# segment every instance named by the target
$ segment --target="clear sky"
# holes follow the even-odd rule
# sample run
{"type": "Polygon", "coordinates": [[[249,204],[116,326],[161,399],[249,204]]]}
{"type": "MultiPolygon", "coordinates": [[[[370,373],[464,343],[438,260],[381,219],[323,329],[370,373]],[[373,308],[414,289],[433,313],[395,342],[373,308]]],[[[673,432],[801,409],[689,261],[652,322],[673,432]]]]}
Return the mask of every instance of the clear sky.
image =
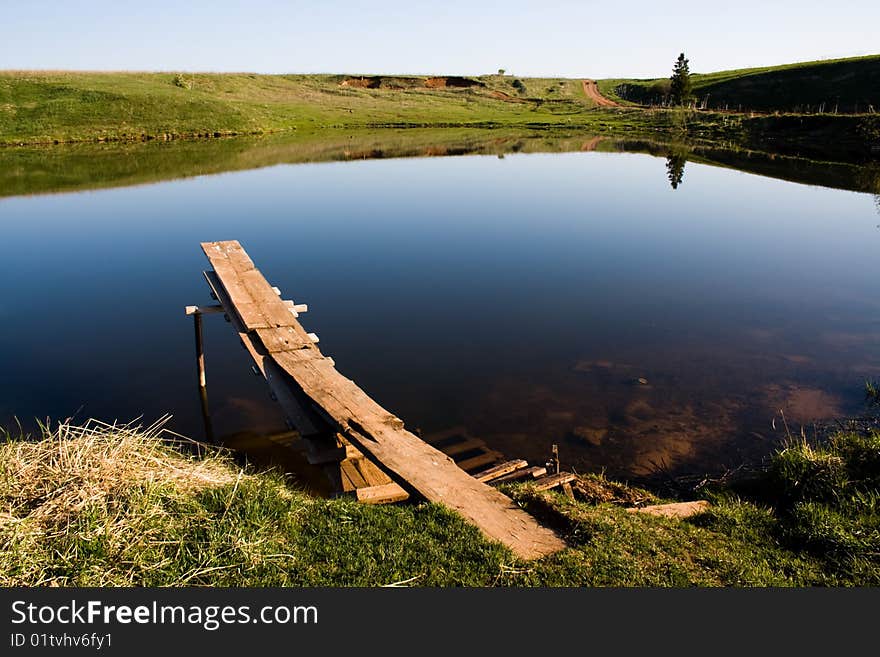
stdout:
{"type": "Polygon", "coordinates": [[[827,58],[880,53],[880,0],[842,0],[835,2],[808,0],[743,0],[720,2],[701,0],[665,0],[508,2],[389,0],[359,2],[352,0],[256,0],[235,2],[228,0],[0,0],[0,69],[49,69],[369,73],[484,74],[503,68],[518,76],[615,77],[655,77],[667,75],[677,54],[683,50],[690,59],[692,73],[827,58]]]}

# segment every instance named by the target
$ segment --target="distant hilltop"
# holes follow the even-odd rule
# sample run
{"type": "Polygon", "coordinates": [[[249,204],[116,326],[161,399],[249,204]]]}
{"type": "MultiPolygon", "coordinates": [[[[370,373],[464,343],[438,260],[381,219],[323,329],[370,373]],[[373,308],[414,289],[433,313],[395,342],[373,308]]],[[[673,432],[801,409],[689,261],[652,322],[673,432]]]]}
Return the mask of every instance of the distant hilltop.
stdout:
{"type": "MultiPolygon", "coordinates": [[[[863,57],[806,62],[768,67],[734,70],[705,74],[692,74],[691,79],[699,108],[716,110],[805,113],[880,113],[880,54],[863,57]]],[[[606,80],[599,85],[605,94],[623,101],[647,105],[662,105],[668,94],[668,78],[646,80],[606,80]]]]}

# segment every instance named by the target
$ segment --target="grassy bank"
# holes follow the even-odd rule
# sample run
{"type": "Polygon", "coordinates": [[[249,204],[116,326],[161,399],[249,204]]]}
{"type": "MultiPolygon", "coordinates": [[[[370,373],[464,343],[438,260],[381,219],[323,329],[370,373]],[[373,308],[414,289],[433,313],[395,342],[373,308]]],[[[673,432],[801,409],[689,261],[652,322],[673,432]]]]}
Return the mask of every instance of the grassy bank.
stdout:
{"type": "Polygon", "coordinates": [[[309,137],[339,130],[373,131],[379,128],[458,128],[504,130],[551,129],[645,137],[658,136],[707,144],[727,144],[792,155],[844,161],[875,159],[880,151],[880,127],[877,116],[809,115],[761,116],[659,109],[647,111],[636,108],[597,108],[585,97],[579,80],[486,76],[478,78],[367,78],[339,75],[287,75],[217,74],[8,72],[0,72],[0,145],[39,145],[75,142],[118,141],[171,141],[284,132],[309,137]]]}
{"type": "Polygon", "coordinates": [[[230,459],[215,453],[192,454],[186,444],[170,444],[159,431],[92,425],[82,428],[63,426],[35,441],[11,440],[0,446],[0,583],[4,585],[211,585],[314,585],[516,586],[867,585],[880,583],[880,433],[840,435],[820,448],[795,442],[775,456],[769,469],[739,493],[730,489],[712,492],[713,510],[686,521],[629,513],[622,507],[654,500],[653,495],[591,475],[578,484],[578,501],[520,486],[507,489],[521,505],[557,528],[571,544],[564,552],[535,562],[520,562],[501,546],[487,542],[476,529],[442,507],[428,503],[375,508],[340,499],[314,499],[291,487],[276,474],[242,471],[230,459]]]}
{"type": "MultiPolygon", "coordinates": [[[[806,62],[775,66],[734,70],[692,75],[693,91],[699,103],[710,109],[740,111],[778,112],[808,114],[821,113],[859,113],[880,112],[880,54],[862,57],[806,62]]],[[[662,104],[668,91],[666,87],[667,78],[652,79],[611,79],[599,81],[599,87],[602,93],[623,103],[662,104]]]]}
{"type": "Polygon", "coordinates": [[[486,76],[482,78],[369,78],[341,75],[296,75],[33,72],[0,71],[0,143],[31,143],[158,138],[202,137],[339,127],[360,127],[559,124],[564,125],[593,106],[583,94],[579,81],[559,79],[530,79],[525,82],[508,76],[486,76]]]}

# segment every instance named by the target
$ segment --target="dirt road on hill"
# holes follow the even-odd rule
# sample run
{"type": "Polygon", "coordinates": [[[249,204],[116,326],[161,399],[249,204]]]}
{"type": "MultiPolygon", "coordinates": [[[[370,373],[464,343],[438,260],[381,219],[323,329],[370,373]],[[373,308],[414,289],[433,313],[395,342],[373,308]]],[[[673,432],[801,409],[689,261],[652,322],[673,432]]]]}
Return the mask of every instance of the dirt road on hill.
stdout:
{"type": "Polygon", "coordinates": [[[603,96],[599,91],[597,84],[595,80],[583,80],[582,82],[584,92],[587,98],[595,102],[600,107],[618,107],[619,104],[603,96]]]}

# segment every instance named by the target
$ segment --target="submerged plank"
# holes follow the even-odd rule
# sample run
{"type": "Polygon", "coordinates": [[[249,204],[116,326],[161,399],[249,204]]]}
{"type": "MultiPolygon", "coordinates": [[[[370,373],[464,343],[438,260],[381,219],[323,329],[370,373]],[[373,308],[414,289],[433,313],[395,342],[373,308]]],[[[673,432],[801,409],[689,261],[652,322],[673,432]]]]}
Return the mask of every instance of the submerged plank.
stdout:
{"type": "Polygon", "coordinates": [[[477,481],[488,482],[520,469],[527,468],[529,462],[519,459],[505,462],[489,468],[473,475],[477,481]]]}
{"type": "Polygon", "coordinates": [[[499,491],[473,478],[457,466],[452,459],[405,429],[402,421],[373,400],[351,380],[343,376],[309,339],[307,334],[266,280],[255,268],[238,242],[210,242],[202,245],[230,302],[250,335],[254,336],[269,355],[265,360],[276,364],[285,374],[287,383],[311,402],[315,411],[406,490],[417,492],[427,500],[444,504],[475,524],[488,538],[502,542],[521,558],[535,558],[561,550],[566,544],[551,530],[543,526],[499,491]],[[309,343],[301,348],[271,351],[258,334],[257,329],[276,328],[290,326],[309,343]],[[247,309],[252,323],[248,325],[238,308],[239,299],[243,304],[252,304],[247,309]]]}
{"type": "Polygon", "coordinates": [[[547,472],[546,467],[542,466],[534,466],[525,469],[514,471],[513,473],[499,477],[491,481],[492,485],[496,485],[512,481],[516,481],[522,479],[537,479],[544,476],[547,472]]]}
{"type": "Polygon", "coordinates": [[[546,490],[567,484],[577,479],[577,476],[571,473],[560,473],[544,477],[535,481],[533,484],[538,490],[546,490]]]}

